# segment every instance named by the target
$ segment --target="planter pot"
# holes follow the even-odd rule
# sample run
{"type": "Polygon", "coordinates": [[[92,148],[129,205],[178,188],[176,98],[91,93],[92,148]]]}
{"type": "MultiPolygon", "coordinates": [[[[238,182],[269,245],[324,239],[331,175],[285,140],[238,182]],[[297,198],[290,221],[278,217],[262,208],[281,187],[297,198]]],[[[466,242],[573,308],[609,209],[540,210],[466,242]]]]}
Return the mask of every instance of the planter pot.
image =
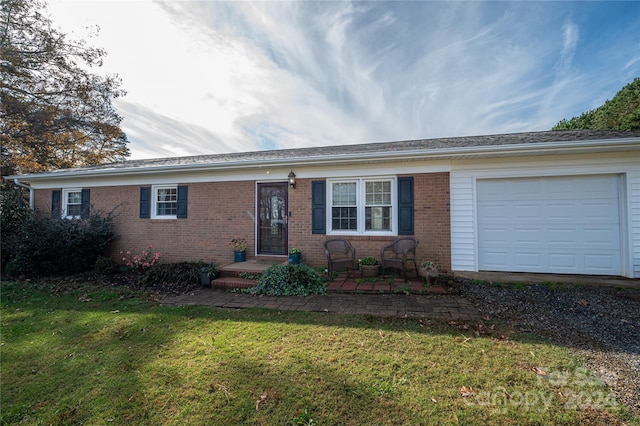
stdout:
{"type": "Polygon", "coordinates": [[[234,262],[242,262],[246,261],[246,251],[234,251],[234,262]]]}
{"type": "Polygon", "coordinates": [[[300,264],[301,262],[301,253],[295,253],[293,254],[289,254],[288,261],[289,264],[300,264]]]}
{"type": "Polygon", "coordinates": [[[207,288],[211,286],[211,281],[213,277],[212,277],[207,273],[200,273],[200,275],[202,287],[207,287],[207,288]]]}
{"type": "Polygon", "coordinates": [[[379,265],[360,265],[362,276],[368,278],[377,277],[379,272],[379,265]]]}

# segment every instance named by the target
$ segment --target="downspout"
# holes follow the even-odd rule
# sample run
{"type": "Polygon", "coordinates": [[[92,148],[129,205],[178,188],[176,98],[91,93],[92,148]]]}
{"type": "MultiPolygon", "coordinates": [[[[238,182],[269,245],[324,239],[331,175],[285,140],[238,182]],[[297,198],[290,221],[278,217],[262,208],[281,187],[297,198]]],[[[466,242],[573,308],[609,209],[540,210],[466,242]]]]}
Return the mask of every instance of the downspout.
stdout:
{"type": "Polygon", "coordinates": [[[35,210],[34,189],[30,186],[19,181],[19,178],[14,178],[14,183],[18,186],[29,189],[29,205],[31,209],[31,210],[35,210]]]}

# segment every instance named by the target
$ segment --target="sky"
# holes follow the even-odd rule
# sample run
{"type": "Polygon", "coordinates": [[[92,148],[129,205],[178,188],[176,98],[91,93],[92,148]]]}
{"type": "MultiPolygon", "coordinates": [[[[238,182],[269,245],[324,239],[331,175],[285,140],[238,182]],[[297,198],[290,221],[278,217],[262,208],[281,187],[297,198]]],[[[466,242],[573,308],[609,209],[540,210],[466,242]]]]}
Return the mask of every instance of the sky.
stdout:
{"type": "Polygon", "coordinates": [[[73,38],[88,38],[89,45],[107,50],[104,66],[94,72],[120,75],[126,95],[113,101],[123,119],[121,126],[130,141],[131,159],[137,159],[363,143],[550,130],[556,123],[600,106],[640,74],[640,2],[472,1],[373,1],[297,1],[293,2],[189,1],[154,2],[142,0],[49,0],[48,9],[54,24],[73,38]]]}

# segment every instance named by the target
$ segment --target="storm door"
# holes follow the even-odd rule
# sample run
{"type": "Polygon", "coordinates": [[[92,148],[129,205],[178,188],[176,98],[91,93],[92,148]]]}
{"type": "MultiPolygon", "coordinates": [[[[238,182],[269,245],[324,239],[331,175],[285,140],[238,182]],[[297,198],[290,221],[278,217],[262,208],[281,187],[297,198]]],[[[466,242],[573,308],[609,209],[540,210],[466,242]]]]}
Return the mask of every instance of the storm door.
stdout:
{"type": "Polygon", "coordinates": [[[288,202],[288,183],[259,183],[257,187],[258,191],[257,199],[258,233],[258,254],[281,255],[287,255],[287,243],[288,237],[287,224],[288,202]]]}

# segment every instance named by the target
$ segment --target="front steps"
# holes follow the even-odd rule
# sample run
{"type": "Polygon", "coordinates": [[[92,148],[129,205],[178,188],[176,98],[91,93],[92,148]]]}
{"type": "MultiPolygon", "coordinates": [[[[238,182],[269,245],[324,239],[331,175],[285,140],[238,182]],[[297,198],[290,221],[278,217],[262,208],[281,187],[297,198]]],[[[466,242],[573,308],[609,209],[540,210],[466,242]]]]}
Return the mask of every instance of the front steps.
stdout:
{"type": "Polygon", "coordinates": [[[211,282],[211,288],[216,289],[223,289],[248,288],[256,286],[256,281],[247,279],[240,278],[241,274],[259,275],[271,266],[275,264],[286,264],[288,261],[287,257],[253,257],[244,262],[237,262],[224,266],[219,269],[219,277],[211,282]]]}
{"type": "MultiPolygon", "coordinates": [[[[440,294],[445,293],[445,289],[440,285],[436,285],[425,288],[421,278],[412,278],[406,282],[401,278],[395,277],[390,279],[379,277],[375,279],[362,278],[359,272],[353,272],[348,278],[345,273],[341,273],[334,280],[327,282],[327,291],[333,293],[361,293],[396,294],[401,293],[424,294],[440,294]]],[[[274,264],[287,264],[287,257],[258,257],[248,259],[244,262],[233,263],[220,268],[219,277],[211,282],[211,288],[220,290],[241,289],[256,287],[256,280],[240,278],[241,274],[259,275],[274,264]]]]}

